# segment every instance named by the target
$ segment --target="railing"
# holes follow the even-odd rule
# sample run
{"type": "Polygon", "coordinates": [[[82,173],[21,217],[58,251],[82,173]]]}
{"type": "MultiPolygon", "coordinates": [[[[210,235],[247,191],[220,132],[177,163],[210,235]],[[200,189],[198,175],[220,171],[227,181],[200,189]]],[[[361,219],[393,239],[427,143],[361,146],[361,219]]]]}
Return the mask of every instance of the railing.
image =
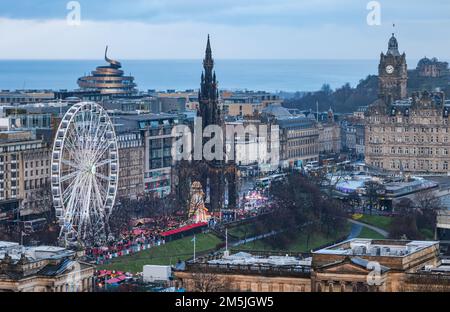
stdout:
{"type": "Polygon", "coordinates": [[[255,264],[246,265],[236,264],[221,264],[199,263],[188,262],[186,265],[186,271],[193,273],[202,273],[225,274],[257,275],[262,276],[284,276],[291,277],[310,278],[311,270],[310,266],[285,266],[277,265],[255,264]]]}
{"type": "Polygon", "coordinates": [[[439,227],[446,228],[450,228],[450,211],[440,211],[439,213],[438,211],[437,222],[437,226],[439,227]]]}
{"type": "Polygon", "coordinates": [[[450,286],[450,272],[443,273],[441,272],[418,272],[416,273],[407,273],[406,275],[405,282],[412,283],[424,284],[428,284],[432,285],[433,284],[450,286]]]}
{"type": "Polygon", "coordinates": [[[273,250],[269,251],[263,250],[257,250],[241,249],[237,248],[232,248],[230,249],[234,252],[232,253],[243,252],[248,253],[254,256],[270,257],[271,256],[285,256],[294,257],[302,259],[306,258],[311,257],[311,253],[300,252],[284,251],[277,251],[273,250]]]}

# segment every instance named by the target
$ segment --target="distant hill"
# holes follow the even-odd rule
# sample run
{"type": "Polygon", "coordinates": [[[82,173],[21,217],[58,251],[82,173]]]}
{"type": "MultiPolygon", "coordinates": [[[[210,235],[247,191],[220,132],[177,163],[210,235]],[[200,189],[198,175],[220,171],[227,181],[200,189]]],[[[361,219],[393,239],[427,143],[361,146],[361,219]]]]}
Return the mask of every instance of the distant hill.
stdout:
{"type": "Polygon", "coordinates": [[[324,84],[320,90],[315,92],[309,92],[301,96],[285,100],[284,106],[290,108],[297,108],[301,110],[316,110],[316,104],[318,101],[319,107],[319,111],[323,111],[327,110],[331,107],[336,112],[344,113],[355,111],[357,107],[368,105],[377,99],[378,85],[378,76],[370,75],[365,79],[360,81],[356,88],[352,88],[349,83],[335,90],[331,90],[330,85],[324,84]]]}
{"type": "Polygon", "coordinates": [[[409,94],[416,91],[422,91],[427,90],[431,91],[436,89],[440,89],[445,92],[447,90],[446,94],[450,97],[449,89],[450,76],[446,75],[439,77],[423,77],[419,75],[417,70],[408,71],[408,90],[409,94]]]}
{"type": "MultiPolygon", "coordinates": [[[[348,83],[333,91],[328,84],[324,84],[319,91],[298,94],[285,100],[284,105],[288,108],[297,108],[301,110],[316,110],[317,101],[319,105],[319,111],[325,111],[331,107],[335,112],[344,113],[354,112],[360,106],[367,106],[377,99],[378,95],[378,75],[370,75],[361,81],[354,89],[348,83]]],[[[450,98],[450,71],[446,62],[440,62],[435,58],[432,59],[424,58],[418,62],[416,69],[408,70],[408,94],[417,91],[425,91],[423,90],[434,91],[438,88],[445,93],[448,98],[450,98]]]]}

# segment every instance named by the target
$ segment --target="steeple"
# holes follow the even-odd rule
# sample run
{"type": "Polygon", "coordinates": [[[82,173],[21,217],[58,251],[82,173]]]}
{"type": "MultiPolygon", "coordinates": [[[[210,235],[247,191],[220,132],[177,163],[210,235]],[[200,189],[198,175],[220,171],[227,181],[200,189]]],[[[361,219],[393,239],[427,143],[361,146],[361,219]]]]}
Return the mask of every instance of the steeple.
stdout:
{"type": "Polygon", "coordinates": [[[216,75],[214,69],[214,61],[212,57],[212,52],[210,40],[210,36],[208,34],[205,56],[203,61],[203,65],[204,69],[201,76],[201,86],[199,94],[200,111],[199,112],[203,119],[203,125],[205,126],[213,124],[220,124],[220,111],[218,105],[218,91],[217,86],[216,75]]]}
{"type": "Polygon", "coordinates": [[[214,61],[212,57],[212,51],[210,41],[210,37],[208,33],[207,44],[205,54],[205,59],[204,57],[203,64],[206,81],[210,77],[212,81],[212,76],[214,64],[214,61]]]}
{"type": "Polygon", "coordinates": [[[400,56],[400,54],[398,48],[398,42],[396,38],[394,33],[392,33],[392,36],[389,41],[388,45],[388,49],[387,54],[390,55],[388,54],[395,56],[400,56]]]}

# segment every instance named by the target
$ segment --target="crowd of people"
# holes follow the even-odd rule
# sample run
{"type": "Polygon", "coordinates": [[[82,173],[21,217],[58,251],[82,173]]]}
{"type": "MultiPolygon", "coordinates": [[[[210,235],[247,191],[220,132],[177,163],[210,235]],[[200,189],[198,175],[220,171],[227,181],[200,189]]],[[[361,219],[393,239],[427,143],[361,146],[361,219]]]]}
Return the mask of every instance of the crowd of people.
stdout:
{"type": "MultiPolygon", "coordinates": [[[[122,230],[118,238],[102,246],[96,246],[86,249],[85,253],[89,260],[93,261],[97,264],[103,264],[108,263],[111,259],[131,254],[157,246],[164,244],[166,241],[163,233],[172,230],[181,228],[191,223],[193,220],[186,220],[185,216],[179,215],[171,216],[160,216],[145,218],[138,218],[130,220],[126,228],[122,230]]],[[[269,205],[268,198],[255,189],[246,194],[243,207],[231,215],[226,215],[222,216],[212,213],[211,218],[208,223],[208,227],[214,227],[221,218],[231,218],[230,220],[222,219],[222,221],[235,221],[255,217],[267,210],[269,205]]]]}
{"type": "Polygon", "coordinates": [[[127,229],[123,230],[118,239],[109,242],[103,246],[96,246],[88,248],[84,251],[86,256],[97,264],[104,264],[114,258],[132,254],[144,250],[148,249],[154,246],[158,246],[165,243],[165,238],[161,235],[165,232],[185,226],[188,222],[183,218],[179,216],[159,216],[159,217],[136,219],[130,220],[127,229]]]}

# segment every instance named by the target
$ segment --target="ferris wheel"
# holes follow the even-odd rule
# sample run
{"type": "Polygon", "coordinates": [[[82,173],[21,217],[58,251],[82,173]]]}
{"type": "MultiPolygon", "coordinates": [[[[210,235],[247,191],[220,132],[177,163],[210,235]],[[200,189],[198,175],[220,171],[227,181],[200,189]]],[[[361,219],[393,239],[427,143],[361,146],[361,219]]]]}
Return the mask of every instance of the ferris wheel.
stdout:
{"type": "Polygon", "coordinates": [[[66,112],[60,124],[55,138],[52,155],[52,196],[57,218],[61,227],[60,234],[60,239],[66,243],[73,241],[78,241],[84,244],[102,241],[106,239],[108,220],[113,208],[117,191],[119,163],[117,142],[113,124],[103,107],[93,102],[81,102],[74,105],[66,112]]]}

